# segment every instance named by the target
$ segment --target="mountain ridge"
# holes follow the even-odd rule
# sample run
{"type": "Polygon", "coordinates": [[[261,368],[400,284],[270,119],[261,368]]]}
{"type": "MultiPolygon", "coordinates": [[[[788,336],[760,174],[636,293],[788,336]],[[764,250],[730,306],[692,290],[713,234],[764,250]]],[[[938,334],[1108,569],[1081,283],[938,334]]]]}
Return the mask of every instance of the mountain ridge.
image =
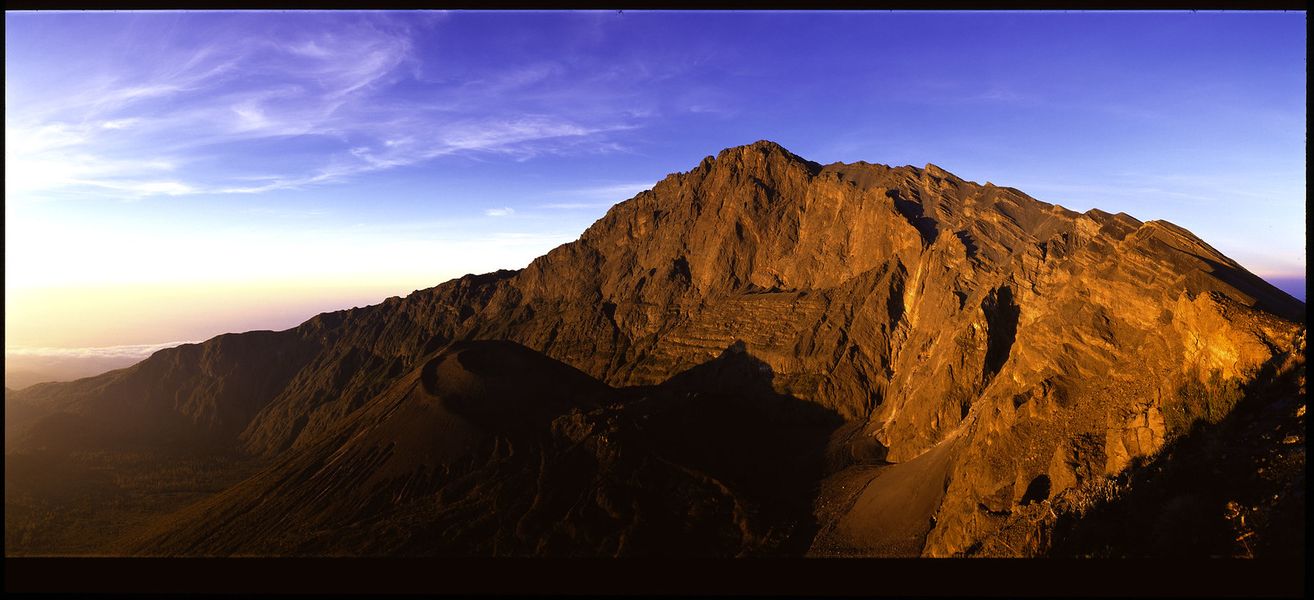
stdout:
{"type": "Polygon", "coordinates": [[[1046,498],[1118,475],[1210,415],[1182,395],[1191,385],[1242,386],[1293,355],[1305,308],[1179,226],[1096,210],[1079,213],[1031,198],[1016,189],[965,181],[935,165],[893,167],[860,163],[820,165],[765,140],[724,150],[612,207],[574,242],[558,246],[520,270],[470,275],[368,307],[325,313],[287,331],[234,334],[157,353],[136,366],[88,380],[7,393],[6,429],[19,444],[37,443],[19,432],[60,411],[89,419],[66,427],[103,429],[122,439],[196,440],[271,459],[312,451],[346,422],[378,403],[427,356],[452,344],[484,339],[514,342],[618,390],[673,385],[672,378],[740,348],[772,376],[755,397],[787,397],[829,412],[845,424],[827,445],[825,478],[847,477],[863,466],[906,465],[954,440],[934,469],[945,476],[945,490],[918,510],[931,520],[908,525],[903,542],[872,538],[873,516],[901,496],[874,483],[924,476],[903,466],[860,481],[865,491],[810,543],[816,553],[961,555],[1015,525],[1034,504],[1042,474],[1046,498]],[[168,423],[146,434],[128,423],[168,423]],[[9,395],[17,409],[11,430],[9,395]]]}

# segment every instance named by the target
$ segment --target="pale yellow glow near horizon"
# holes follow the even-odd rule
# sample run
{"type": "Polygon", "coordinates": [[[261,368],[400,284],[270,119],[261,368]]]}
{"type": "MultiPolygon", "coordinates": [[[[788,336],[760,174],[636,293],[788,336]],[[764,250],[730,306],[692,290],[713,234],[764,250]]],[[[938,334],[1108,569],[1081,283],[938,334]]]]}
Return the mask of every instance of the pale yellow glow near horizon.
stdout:
{"type": "Polygon", "coordinates": [[[376,284],[444,274],[523,267],[528,261],[557,245],[578,237],[578,233],[551,232],[540,234],[503,233],[479,234],[462,231],[440,235],[378,227],[307,228],[303,230],[234,228],[211,230],[194,225],[189,228],[144,225],[107,227],[85,222],[63,222],[7,211],[5,272],[6,290],[51,287],[93,285],[225,283],[245,285],[254,282],[287,280],[376,284]]]}
{"type": "Polygon", "coordinates": [[[130,245],[100,254],[85,248],[86,257],[33,254],[21,257],[8,245],[6,281],[5,298],[5,348],[20,346],[86,347],[157,343],[180,340],[200,341],[222,333],[292,327],[321,312],[375,304],[391,296],[402,296],[469,273],[484,273],[503,268],[520,268],[555,245],[560,240],[545,237],[520,239],[493,238],[462,243],[398,241],[370,243],[347,239],[320,240],[289,253],[285,245],[260,244],[253,248],[234,245],[237,256],[227,261],[221,253],[151,251],[130,245]],[[126,256],[140,250],[139,257],[126,256]]]}
{"type": "MultiPolygon", "coordinates": [[[[231,233],[199,235],[195,232],[124,231],[91,227],[84,223],[53,223],[40,219],[9,220],[6,227],[5,347],[93,347],[203,340],[225,332],[292,327],[320,312],[376,303],[384,298],[435,285],[448,278],[441,272],[426,277],[412,260],[387,261],[358,241],[340,236],[335,240],[309,240],[293,236],[280,240],[231,233]],[[370,272],[370,259],[387,267],[370,272]]],[[[397,253],[396,244],[380,250],[397,253]]]]}
{"type": "Polygon", "coordinates": [[[102,227],[85,221],[59,221],[24,211],[22,203],[7,206],[5,296],[6,348],[115,346],[205,339],[225,332],[290,328],[321,312],[377,303],[390,296],[403,296],[465,274],[524,267],[530,260],[576,237],[578,233],[523,233],[427,232],[424,223],[292,230],[239,228],[205,229],[192,225],[167,228],[145,223],[102,227]]]}
{"type": "Polygon", "coordinates": [[[172,341],[199,341],[224,333],[263,329],[279,330],[293,327],[319,313],[379,303],[390,296],[401,296],[432,285],[376,282],[349,283],[318,281],[286,282],[159,284],[109,284],[8,289],[5,300],[5,344],[7,349],[29,347],[92,347],[158,343],[172,341]]]}

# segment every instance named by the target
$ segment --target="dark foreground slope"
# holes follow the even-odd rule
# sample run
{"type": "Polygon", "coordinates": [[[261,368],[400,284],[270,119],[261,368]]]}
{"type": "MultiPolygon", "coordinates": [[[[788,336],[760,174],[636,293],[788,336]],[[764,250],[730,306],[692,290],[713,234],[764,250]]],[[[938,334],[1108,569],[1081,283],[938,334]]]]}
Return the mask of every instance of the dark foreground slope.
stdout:
{"type": "MultiPolygon", "coordinates": [[[[807,483],[816,481],[820,464],[805,459],[809,448],[815,453],[839,420],[793,400],[700,394],[697,372],[664,387],[615,390],[568,366],[511,342],[461,342],[439,351],[310,446],[287,456],[259,475],[163,521],[126,545],[125,550],[144,554],[389,555],[733,556],[778,551],[808,519],[807,483]],[[759,400],[738,410],[734,423],[716,414],[737,400],[759,400]],[[794,419],[772,418],[772,411],[795,410],[794,419]],[[784,490],[761,490],[763,484],[785,486],[784,490]]],[[[714,369],[752,358],[727,354],[714,369]]]]}
{"type": "MultiPolygon", "coordinates": [[[[1052,508],[1063,498],[1092,498],[1204,426],[1216,426],[1238,407],[1268,406],[1290,393],[1271,382],[1303,380],[1303,304],[1278,291],[1179,226],[1093,210],[1081,214],[1033,199],[1014,189],[965,181],[938,168],[807,162],[769,141],[724,151],[614,207],[580,237],[518,270],[466,277],[378,305],[321,315],[292,330],[232,335],[159,353],[132,368],[73,383],[41,385],[6,396],[7,452],[90,440],[202,452],[229,451],[275,463],[271,470],[164,522],[154,534],[170,552],[397,553],[794,553],[882,555],[1037,554],[1054,547],[1052,508]],[[463,417],[415,416],[420,431],[467,431],[463,476],[479,482],[480,535],[503,542],[481,546],[454,542],[460,528],[444,530],[452,479],[406,462],[418,496],[386,502],[391,437],[371,438],[400,406],[448,406],[445,393],[424,391],[424,369],[456,342],[508,340],[581,371],[612,390],[551,402],[553,408],[518,438],[463,417]],[[633,491],[662,507],[699,498],[716,508],[693,529],[639,535],[651,511],[595,517],[555,506],[540,513],[501,498],[493,481],[543,482],[565,498],[604,497],[641,471],[663,483],[633,491]],[[625,420],[645,406],[640,390],[670,399],[667,419],[697,436],[618,433],[611,437],[635,462],[605,463],[602,450],[571,450],[554,427],[569,414],[625,420]],[[797,456],[767,453],[740,459],[731,440],[763,423],[816,417],[817,431],[799,435],[797,456]],[[329,542],[351,530],[360,541],[385,528],[433,521],[417,542],[329,542]],[[256,498],[299,514],[318,538],[293,527],[284,537],[251,502],[256,498]],[[795,459],[801,466],[777,486],[761,475],[795,459]],[[322,482],[316,496],[278,478],[322,482]],[[625,531],[647,542],[622,546],[625,531]]],[[[555,379],[527,379],[546,401],[555,379]]],[[[1211,508],[1190,513],[1193,519],[1224,519],[1211,508]]],[[[1204,464],[1226,444],[1205,444],[1204,464]]]]}

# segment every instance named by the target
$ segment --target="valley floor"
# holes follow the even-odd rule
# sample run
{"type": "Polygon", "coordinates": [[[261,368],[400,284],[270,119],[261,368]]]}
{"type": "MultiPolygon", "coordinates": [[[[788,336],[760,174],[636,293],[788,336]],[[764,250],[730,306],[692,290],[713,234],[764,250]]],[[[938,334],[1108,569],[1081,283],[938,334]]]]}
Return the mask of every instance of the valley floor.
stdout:
{"type": "Polygon", "coordinates": [[[101,556],[118,554],[118,541],[157,518],[187,506],[245,479],[265,465],[259,460],[244,458],[150,453],[125,451],[71,452],[34,451],[5,455],[5,556],[101,556]]]}

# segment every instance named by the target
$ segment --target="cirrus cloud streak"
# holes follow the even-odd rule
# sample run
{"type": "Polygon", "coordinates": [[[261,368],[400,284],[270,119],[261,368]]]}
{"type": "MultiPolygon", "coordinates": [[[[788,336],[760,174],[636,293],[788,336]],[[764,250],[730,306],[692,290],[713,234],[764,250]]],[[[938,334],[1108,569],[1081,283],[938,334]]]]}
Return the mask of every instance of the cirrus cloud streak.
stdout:
{"type": "MultiPolygon", "coordinates": [[[[594,104],[589,113],[570,117],[545,108],[538,100],[547,93],[558,103],[578,80],[556,63],[535,64],[483,79],[424,81],[414,75],[422,65],[446,59],[417,49],[417,34],[434,24],[376,14],[357,19],[322,17],[313,26],[290,28],[288,22],[239,14],[207,28],[190,29],[201,36],[161,37],[148,61],[109,46],[110,37],[87,41],[107,44],[97,61],[70,61],[60,67],[77,75],[52,88],[21,72],[7,76],[6,143],[6,194],[13,200],[72,191],[105,192],[124,198],[202,194],[251,194],[325,184],[454,155],[495,155],[523,161],[542,155],[624,149],[608,135],[642,126],[631,111],[594,104]],[[248,157],[273,152],[278,169],[253,178],[248,157]]],[[[101,20],[107,25],[145,27],[178,15],[135,15],[101,20]]],[[[37,57],[20,57],[24,65],[37,57]]]]}

